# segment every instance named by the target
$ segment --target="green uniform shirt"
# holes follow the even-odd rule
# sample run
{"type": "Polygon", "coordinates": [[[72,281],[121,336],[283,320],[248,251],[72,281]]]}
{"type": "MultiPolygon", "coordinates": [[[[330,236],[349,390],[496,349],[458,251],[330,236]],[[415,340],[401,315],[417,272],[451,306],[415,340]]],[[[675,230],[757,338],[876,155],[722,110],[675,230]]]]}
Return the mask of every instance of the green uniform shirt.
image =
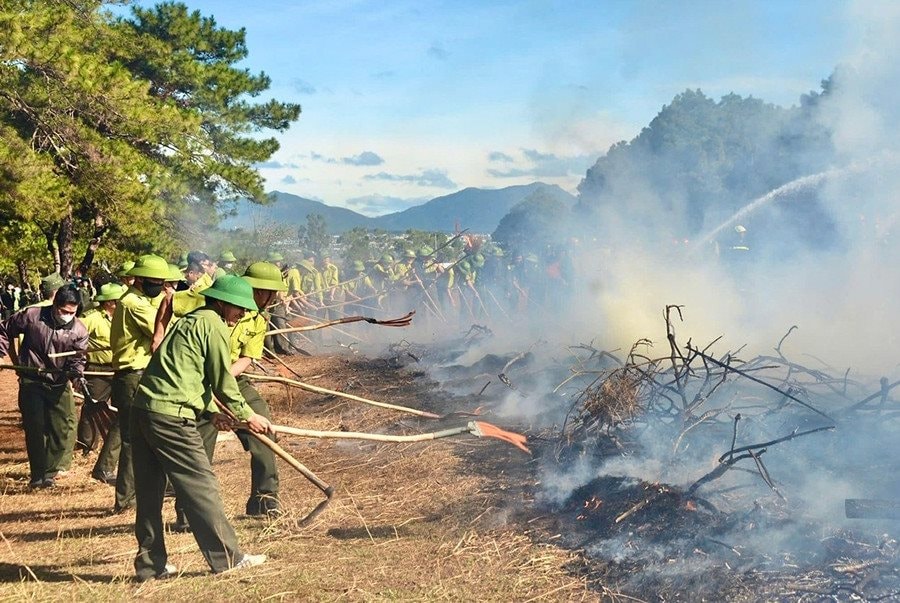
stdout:
{"type": "Polygon", "coordinates": [[[174,292],[172,304],[174,317],[182,317],[206,304],[206,298],[200,292],[212,286],[213,280],[207,273],[203,273],[193,285],[187,290],[174,292]]]}
{"type": "MultiPolygon", "coordinates": [[[[110,330],[110,340],[112,352],[112,363],[115,370],[142,370],[149,364],[151,355],[151,346],[157,309],[153,304],[153,300],[134,287],[130,287],[125,295],[120,299],[112,318],[110,330]]],[[[165,295],[160,293],[160,299],[165,295]]]]}
{"type": "Polygon", "coordinates": [[[352,293],[358,297],[362,297],[368,294],[376,291],[375,287],[371,278],[364,273],[360,273],[355,279],[351,279],[343,285],[345,291],[352,293]]]}
{"type": "Polygon", "coordinates": [[[336,286],[340,282],[339,269],[335,264],[329,264],[322,270],[322,280],[325,288],[331,288],[336,286]]]}
{"type": "Polygon", "coordinates": [[[81,319],[88,332],[87,359],[90,364],[112,364],[113,358],[110,342],[111,319],[103,309],[93,309],[84,314],[81,319]]]}
{"type": "Polygon", "coordinates": [[[285,284],[288,288],[287,292],[289,296],[293,296],[302,293],[301,280],[302,281],[298,268],[290,268],[283,279],[285,284]]]}
{"type": "Polygon", "coordinates": [[[248,311],[232,330],[230,340],[231,360],[232,364],[241,357],[247,357],[258,360],[262,358],[267,322],[265,315],[259,312],[252,312],[248,311]]]}
{"type": "Polygon", "coordinates": [[[322,304],[324,300],[323,283],[321,273],[317,270],[304,273],[301,278],[301,291],[310,299],[317,301],[322,304]]]}
{"type": "Polygon", "coordinates": [[[253,412],[246,403],[230,370],[229,330],[218,314],[210,308],[202,308],[184,317],[173,326],[146,368],[134,399],[134,406],[169,416],[194,419],[210,405],[212,395],[229,407],[240,420],[246,420],[253,412]]]}

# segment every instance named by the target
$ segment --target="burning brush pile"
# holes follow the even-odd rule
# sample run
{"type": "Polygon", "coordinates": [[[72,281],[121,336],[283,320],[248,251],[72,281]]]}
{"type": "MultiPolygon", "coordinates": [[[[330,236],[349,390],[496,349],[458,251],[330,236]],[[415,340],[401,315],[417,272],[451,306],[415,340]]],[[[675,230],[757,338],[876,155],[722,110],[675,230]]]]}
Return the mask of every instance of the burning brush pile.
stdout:
{"type": "Polygon", "coordinates": [[[781,348],[793,329],[784,336],[771,355],[743,358],[740,350],[714,352],[718,339],[702,347],[677,341],[674,324],[682,308],[666,307],[667,351],[654,356],[651,341],[639,340],[623,358],[587,345],[578,347],[579,361],[557,390],[570,392],[573,400],[541,486],[547,530],[569,546],[585,550],[593,572],[605,584],[631,596],[654,600],[900,600],[900,546],[897,541],[900,513],[900,405],[890,396],[898,384],[884,379],[875,388],[826,366],[812,369],[786,357],[781,348]]]}

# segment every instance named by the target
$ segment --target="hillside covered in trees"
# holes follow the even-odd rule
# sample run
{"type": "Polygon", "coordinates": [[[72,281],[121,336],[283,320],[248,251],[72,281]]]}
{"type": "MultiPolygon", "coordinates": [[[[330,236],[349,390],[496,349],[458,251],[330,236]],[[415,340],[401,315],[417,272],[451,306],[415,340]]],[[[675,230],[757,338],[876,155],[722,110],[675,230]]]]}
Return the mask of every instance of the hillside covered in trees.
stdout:
{"type": "MultiPolygon", "coordinates": [[[[678,95],[631,141],[617,143],[590,168],[578,188],[580,198],[575,210],[580,217],[594,216],[586,222],[595,224],[612,215],[641,230],[641,224],[649,229],[663,228],[676,238],[693,237],[731,215],[749,201],[797,178],[825,170],[834,156],[830,133],[819,118],[819,108],[828,94],[830,81],[825,80],[821,91],[803,95],[798,106],[783,108],[755,98],[730,94],[716,101],[697,90],[688,90],[678,95]]],[[[815,198],[809,197],[803,211],[815,213],[815,198]]]]}

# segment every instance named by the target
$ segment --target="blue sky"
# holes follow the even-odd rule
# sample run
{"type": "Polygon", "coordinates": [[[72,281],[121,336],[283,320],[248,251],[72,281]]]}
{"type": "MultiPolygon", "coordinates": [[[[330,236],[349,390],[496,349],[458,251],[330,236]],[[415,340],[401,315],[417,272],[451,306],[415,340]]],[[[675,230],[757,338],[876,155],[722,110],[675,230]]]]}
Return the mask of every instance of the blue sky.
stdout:
{"type": "Polygon", "coordinates": [[[800,94],[816,88],[857,42],[848,1],[665,1],[473,2],[318,0],[301,2],[258,0],[186,0],[187,5],[215,18],[221,27],[246,27],[249,56],[244,66],[272,76],[271,96],[303,104],[301,119],[287,132],[279,135],[281,150],[261,169],[270,190],[281,190],[374,215],[398,209],[470,186],[494,188],[540,180],[574,191],[585,171],[613,142],[634,137],[674,95],[688,88],[699,88],[715,99],[732,91],[783,105],[797,104],[800,94]]]}

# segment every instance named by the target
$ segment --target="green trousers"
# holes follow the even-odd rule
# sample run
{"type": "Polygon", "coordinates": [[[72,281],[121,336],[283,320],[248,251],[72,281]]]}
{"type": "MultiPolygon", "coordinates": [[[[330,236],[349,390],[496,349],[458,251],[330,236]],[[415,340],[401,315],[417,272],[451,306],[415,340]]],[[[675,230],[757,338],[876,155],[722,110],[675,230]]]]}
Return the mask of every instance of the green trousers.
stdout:
{"type": "MultiPolygon", "coordinates": [[[[95,477],[115,473],[121,446],[121,432],[117,416],[103,440],[98,457],[92,472],[95,477]]],[[[83,403],[78,426],[77,444],[86,452],[93,450],[97,444],[97,434],[87,418],[85,410],[86,406],[83,403]]],[[[92,376],[86,378],[88,388],[93,399],[98,402],[105,403],[110,400],[112,391],[112,378],[107,376],[92,376]]],[[[86,369],[91,372],[108,372],[112,370],[111,365],[95,364],[89,364],[86,369]]]]}
{"type": "Polygon", "coordinates": [[[135,533],[139,548],[134,564],[138,580],[148,579],[162,572],[167,561],[162,514],[163,499],[167,478],[175,490],[176,496],[190,524],[197,544],[213,572],[222,572],[234,566],[243,556],[238,544],[236,535],[225,514],[217,482],[195,422],[189,419],[172,417],[132,407],[130,415],[132,462],[140,469],[135,475],[136,514],[135,533]]]}
{"type": "MultiPolygon", "coordinates": [[[[276,459],[272,450],[244,431],[239,431],[237,435],[245,450],[250,453],[251,487],[246,509],[248,514],[259,513],[261,509],[278,508],[279,478],[276,459]]],[[[242,395],[253,411],[271,420],[271,414],[266,402],[252,385],[249,379],[239,376],[237,380],[242,395]]],[[[201,436],[208,458],[212,463],[217,432],[209,414],[198,420],[197,428],[201,436]]]]}
{"type": "Polygon", "coordinates": [[[74,396],[68,383],[60,386],[52,386],[47,383],[22,377],[20,380],[18,401],[25,434],[26,449],[29,462],[31,482],[39,481],[55,476],[57,472],[69,469],[72,462],[76,431],[74,396]]]}
{"type": "Polygon", "coordinates": [[[117,410],[120,440],[114,510],[120,512],[134,506],[135,497],[134,488],[134,473],[132,457],[130,430],[130,413],[133,399],[143,371],[117,371],[112,382],[112,404],[117,410]]]}

